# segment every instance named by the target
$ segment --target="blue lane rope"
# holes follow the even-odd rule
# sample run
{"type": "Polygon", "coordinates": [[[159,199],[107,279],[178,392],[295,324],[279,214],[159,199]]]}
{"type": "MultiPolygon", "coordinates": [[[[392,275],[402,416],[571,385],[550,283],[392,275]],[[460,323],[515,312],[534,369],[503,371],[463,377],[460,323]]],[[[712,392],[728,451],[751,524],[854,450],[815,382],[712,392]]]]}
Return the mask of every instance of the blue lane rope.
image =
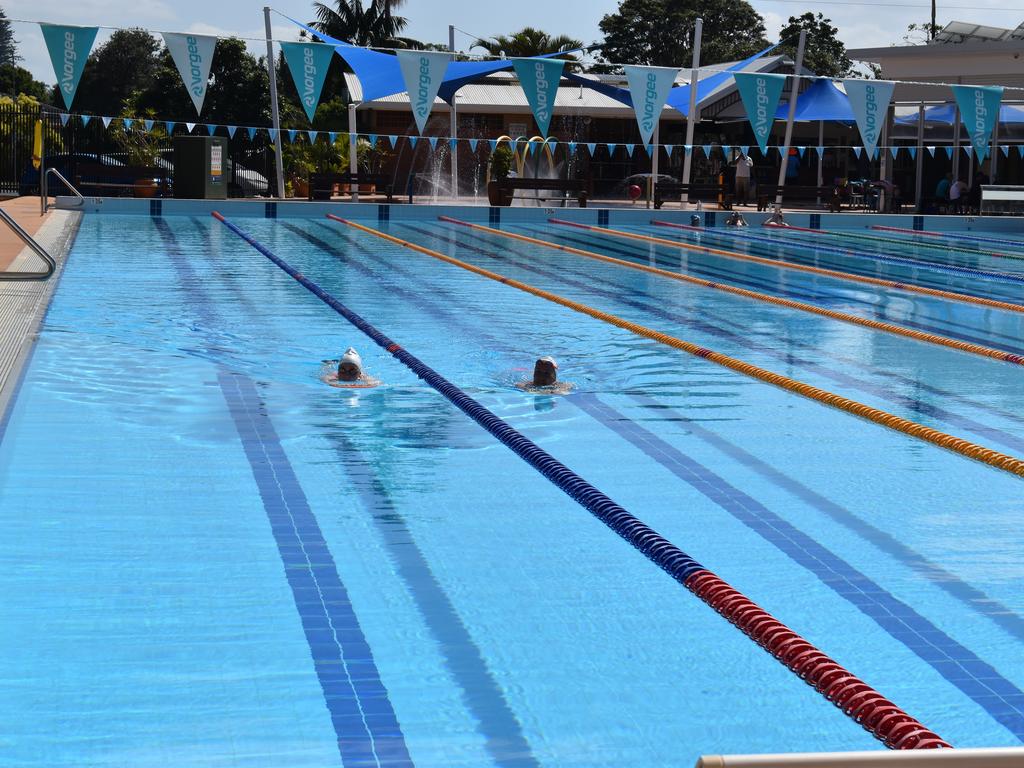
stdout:
{"type": "Polygon", "coordinates": [[[695,560],[578,475],[417,358],[402,348],[361,317],[218,213],[214,211],[213,216],[365,334],[526,462],[684,586],[689,576],[706,569],[695,560]]]}
{"type": "Polygon", "coordinates": [[[732,243],[745,240],[772,244],[777,247],[787,246],[857,258],[865,259],[905,266],[972,276],[1001,281],[1024,283],[1024,275],[1020,275],[996,271],[982,270],[964,266],[940,264],[932,262],[873,253],[825,245],[815,245],[803,238],[798,240],[790,237],[771,238],[747,233],[720,233],[708,229],[701,232],[732,243]]]}

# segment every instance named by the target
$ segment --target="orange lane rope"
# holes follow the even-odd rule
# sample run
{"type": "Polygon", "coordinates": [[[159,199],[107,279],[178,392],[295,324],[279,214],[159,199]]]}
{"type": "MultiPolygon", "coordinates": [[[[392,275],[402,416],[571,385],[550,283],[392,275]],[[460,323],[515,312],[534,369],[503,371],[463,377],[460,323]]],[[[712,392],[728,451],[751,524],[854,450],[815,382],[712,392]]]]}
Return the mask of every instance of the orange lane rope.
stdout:
{"type": "MultiPolygon", "coordinates": [[[[949,291],[871,277],[825,268],[780,261],[702,245],[695,245],[674,240],[564,221],[550,218],[551,223],[586,229],[607,236],[624,238],[660,244],[685,250],[710,254],[770,266],[775,268],[806,272],[843,280],[888,288],[1014,312],[1024,313],[1024,305],[949,291]]],[[[670,227],[678,226],[670,223],[655,221],[651,224],[670,227]]]]}
{"type": "Polygon", "coordinates": [[[992,466],[1015,475],[1024,477],[1024,461],[831,392],[804,383],[627,320],[452,257],[355,222],[327,213],[327,218],[361,231],[560,305],[623,329],[753,378],[857,416],[992,466]]]}
{"type": "Polygon", "coordinates": [[[801,302],[690,276],[617,258],[516,233],[508,232],[440,215],[439,220],[496,235],[654,274],[671,279],[817,315],[852,324],[958,350],[964,352],[1017,365],[1024,365],[1024,356],[998,349],[866,318],[801,302]]]}

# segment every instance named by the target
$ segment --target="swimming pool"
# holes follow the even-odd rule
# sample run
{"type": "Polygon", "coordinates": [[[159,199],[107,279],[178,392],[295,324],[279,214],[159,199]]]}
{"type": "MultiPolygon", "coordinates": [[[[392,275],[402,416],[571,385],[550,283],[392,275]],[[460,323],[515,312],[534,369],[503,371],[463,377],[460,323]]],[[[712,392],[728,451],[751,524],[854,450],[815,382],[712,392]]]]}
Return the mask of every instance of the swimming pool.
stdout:
{"type": "MultiPolygon", "coordinates": [[[[9,714],[0,747],[14,765],[532,765],[690,765],[700,753],[882,749],[870,735],[596,520],[222,224],[207,216],[134,216],[86,215],[0,442],[0,513],[3,517],[2,710],[9,714]],[[380,388],[341,391],[320,381],[326,363],[351,344],[358,348],[380,388]]],[[[235,224],[473,397],[956,746],[1014,746],[1024,741],[1024,608],[1019,477],[786,391],[343,224],[319,218],[244,218],[235,224]],[[575,391],[567,397],[529,395],[515,388],[541,354],[553,354],[575,391]]],[[[1005,454],[1024,457],[1019,366],[448,223],[395,218],[372,226],[410,242],[1005,454]]],[[[564,227],[539,218],[493,228],[1010,352],[1024,352],[1020,313],[653,242],[564,227]]],[[[1008,302],[1019,302],[1021,262],[919,244],[906,234],[873,233],[886,241],[786,232],[695,233],[633,222],[617,230],[1008,302]]]]}

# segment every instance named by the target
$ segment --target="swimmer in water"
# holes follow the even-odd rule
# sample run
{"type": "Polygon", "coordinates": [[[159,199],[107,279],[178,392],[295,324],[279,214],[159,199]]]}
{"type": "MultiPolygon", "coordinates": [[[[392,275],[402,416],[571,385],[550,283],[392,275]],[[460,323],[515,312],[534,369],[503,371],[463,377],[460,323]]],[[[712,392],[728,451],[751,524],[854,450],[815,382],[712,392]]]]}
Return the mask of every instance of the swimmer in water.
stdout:
{"type": "Polygon", "coordinates": [[[337,371],[328,374],[323,378],[329,385],[341,388],[367,388],[377,386],[380,382],[366,375],[363,369],[361,358],[355,348],[349,347],[338,362],[337,371]]]}
{"type": "Polygon", "coordinates": [[[559,382],[557,378],[558,363],[550,356],[543,356],[536,361],[532,380],[517,383],[517,387],[526,391],[541,394],[568,394],[574,386],[568,382],[559,382]]]}

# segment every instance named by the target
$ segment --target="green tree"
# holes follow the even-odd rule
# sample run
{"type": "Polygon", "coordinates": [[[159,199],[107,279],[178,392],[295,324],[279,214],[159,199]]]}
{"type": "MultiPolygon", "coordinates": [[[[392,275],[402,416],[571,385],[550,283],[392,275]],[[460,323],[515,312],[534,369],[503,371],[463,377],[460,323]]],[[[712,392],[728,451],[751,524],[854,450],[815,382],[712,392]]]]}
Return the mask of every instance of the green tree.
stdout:
{"type": "Polygon", "coordinates": [[[144,29],[116,30],[107,41],[91,53],[84,68],[74,105],[76,110],[101,115],[114,116],[119,114],[124,104],[133,94],[146,88],[153,78],[160,65],[160,41],[144,29]]]}
{"type": "Polygon", "coordinates": [[[408,38],[401,38],[400,34],[408,22],[407,18],[394,14],[406,0],[370,0],[366,4],[361,0],[335,0],[333,7],[317,1],[313,6],[317,20],[311,23],[311,27],[329,36],[358,46],[410,48],[408,38]]]}
{"type": "Polygon", "coordinates": [[[12,96],[24,94],[40,102],[47,103],[50,95],[50,88],[45,84],[34,79],[30,71],[22,67],[3,62],[0,66],[0,94],[8,94],[12,96]]]}
{"type": "Polygon", "coordinates": [[[850,75],[853,71],[853,64],[847,54],[845,44],[837,38],[838,29],[831,24],[831,20],[818,13],[806,12],[798,17],[791,17],[780,33],[781,44],[778,51],[783,52],[795,59],[800,30],[807,30],[803,66],[818,75],[840,78],[850,75]]]}
{"type": "MultiPolygon", "coordinates": [[[[495,56],[505,55],[509,57],[531,57],[583,48],[583,42],[565,35],[554,36],[542,30],[530,27],[526,27],[510,35],[501,35],[488,39],[477,39],[470,48],[480,48],[495,56]]],[[[574,59],[574,56],[566,56],[561,58],[574,59]]]]}
{"type": "Polygon", "coordinates": [[[692,42],[696,18],[703,19],[701,62],[707,64],[737,60],[750,56],[766,46],[764,19],[746,0],[622,0],[617,12],[605,15],[599,25],[605,39],[600,45],[604,59],[615,64],[635,64],[678,67],[689,66],[692,60],[692,42]]]}
{"type": "MultiPolygon", "coordinates": [[[[267,73],[262,59],[257,59],[248,53],[244,42],[236,38],[218,39],[211,67],[210,78],[202,114],[197,121],[231,125],[266,125],[269,121],[269,86],[267,73]]],[[[149,83],[129,100],[129,107],[138,115],[152,111],[162,119],[191,120],[196,116],[192,101],[169,52],[165,48],[160,54],[158,67],[149,83]]]]}
{"type": "Polygon", "coordinates": [[[11,24],[2,8],[0,8],[0,65],[8,65],[15,66],[21,61],[21,57],[17,52],[17,41],[15,40],[11,24]]]}
{"type": "Polygon", "coordinates": [[[934,39],[942,27],[934,23],[934,15],[932,22],[912,23],[908,25],[907,32],[903,37],[903,41],[910,45],[924,44],[934,39]]]}

